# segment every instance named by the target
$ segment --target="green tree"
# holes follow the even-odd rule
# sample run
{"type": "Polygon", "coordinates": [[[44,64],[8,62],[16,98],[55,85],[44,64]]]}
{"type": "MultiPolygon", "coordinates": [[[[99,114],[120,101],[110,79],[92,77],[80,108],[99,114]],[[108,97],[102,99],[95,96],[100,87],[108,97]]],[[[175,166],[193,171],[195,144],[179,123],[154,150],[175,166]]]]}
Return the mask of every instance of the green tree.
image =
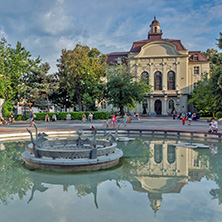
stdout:
{"type": "Polygon", "coordinates": [[[202,81],[199,81],[197,86],[194,90],[192,94],[190,100],[189,98],[188,104],[193,104],[195,108],[196,108],[205,112],[212,112],[213,116],[215,116],[215,113],[218,109],[215,97],[212,90],[212,85],[213,85],[211,80],[207,78],[207,74],[202,81]]]}
{"type": "Polygon", "coordinates": [[[50,96],[58,89],[59,83],[55,76],[52,74],[48,74],[50,67],[48,63],[44,63],[34,68],[30,71],[26,77],[26,91],[28,99],[28,100],[34,104],[34,106],[44,109],[46,108],[49,112],[51,103],[50,100],[50,96]]]}
{"type": "Polygon", "coordinates": [[[69,50],[63,49],[62,54],[59,60],[57,65],[59,70],[58,71],[58,75],[60,82],[60,88],[63,87],[64,95],[72,100],[72,105],[77,103],[80,111],[83,109],[83,104],[89,106],[91,102],[93,103],[96,99],[100,98],[102,94],[101,90],[103,89],[102,85],[102,77],[105,77],[105,56],[101,54],[98,50],[94,48],[90,49],[88,46],[84,46],[79,44],[78,43],[73,50],[69,50]]]}
{"type": "Polygon", "coordinates": [[[221,33],[220,31],[219,36],[220,34],[219,39],[216,40],[218,41],[217,45],[221,50],[222,48],[222,31],[221,33]]]}
{"type": "Polygon", "coordinates": [[[119,108],[121,115],[125,114],[124,113],[124,107],[128,107],[131,108],[136,106],[136,102],[142,102],[144,99],[144,95],[150,92],[151,86],[147,85],[142,81],[135,81],[134,76],[128,71],[128,67],[125,65],[120,65],[115,68],[111,70],[110,71],[108,76],[107,85],[107,98],[109,102],[108,103],[113,105],[115,107],[119,108]]]}
{"type": "MultiPolygon", "coordinates": [[[[17,42],[16,47],[12,48],[10,44],[8,44],[5,38],[2,38],[0,42],[0,97],[4,99],[7,104],[5,107],[12,109],[12,105],[16,104],[19,98],[18,97],[22,92],[22,88],[21,86],[23,82],[23,78],[25,74],[29,72],[34,66],[40,62],[39,58],[35,59],[31,59],[31,55],[29,51],[28,51],[22,46],[20,42],[17,42]]],[[[9,111],[5,108],[4,110],[5,114],[9,111]]]]}

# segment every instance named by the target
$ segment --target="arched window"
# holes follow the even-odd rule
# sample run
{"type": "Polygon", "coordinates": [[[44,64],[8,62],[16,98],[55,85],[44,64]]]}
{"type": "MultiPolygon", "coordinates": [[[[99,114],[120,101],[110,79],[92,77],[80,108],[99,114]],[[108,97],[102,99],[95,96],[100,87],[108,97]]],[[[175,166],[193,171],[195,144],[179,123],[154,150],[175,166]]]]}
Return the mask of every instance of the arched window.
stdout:
{"type": "Polygon", "coordinates": [[[144,71],[143,73],[142,71],[141,78],[147,85],[149,85],[149,76],[148,72],[144,71]]]}
{"type": "Polygon", "coordinates": [[[158,71],[156,73],[155,71],[154,78],[154,90],[162,90],[162,73],[158,71]]]}
{"type": "Polygon", "coordinates": [[[171,71],[168,72],[167,80],[168,90],[175,90],[175,72],[171,71]]]}
{"type": "Polygon", "coordinates": [[[169,109],[174,109],[174,102],[175,101],[171,100],[169,102],[169,109]]]}
{"type": "Polygon", "coordinates": [[[162,162],[162,148],[163,148],[161,144],[155,144],[154,147],[154,161],[158,164],[162,162]]]}
{"type": "Polygon", "coordinates": [[[171,164],[175,162],[176,158],[175,147],[171,146],[168,146],[167,149],[167,159],[169,164],[171,164]]]}

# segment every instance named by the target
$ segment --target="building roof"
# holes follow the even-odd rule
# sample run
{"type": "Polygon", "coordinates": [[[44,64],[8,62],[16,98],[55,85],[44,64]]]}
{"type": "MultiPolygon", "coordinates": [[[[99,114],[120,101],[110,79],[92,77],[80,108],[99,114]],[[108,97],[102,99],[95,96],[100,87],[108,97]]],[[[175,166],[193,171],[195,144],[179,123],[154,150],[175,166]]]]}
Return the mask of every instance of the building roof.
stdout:
{"type": "Polygon", "coordinates": [[[198,62],[196,61],[201,62],[209,62],[208,58],[207,60],[206,57],[200,52],[202,51],[190,51],[188,52],[189,54],[189,61],[192,62],[198,62]]]}
{"type": "MultiPolygon", "coordinates": [[[[143,40],[134,42],[133,41],[133,45],[130,51],[131,52],[140,52],[142,46],[143,46],[148,43],[155,41],[153,40],[143,40]]],[[[175,45],[177,50],[179,51],[182,50],[187,50],[183,45],[180,40],[168,39],[162,39],[157,41],[169,42],[175,45]]]]}
{"type": "Polygon", "coordinates": [[[130,52],[114,52],[112,53],[107,54],[107,58],[106,63],[109,65],[115,64],[117,63],[117,59],[120,58],[123,60],[121,61],[125,63],[126,61],[127,56],[128,58],[128,53],[130,52]]]}

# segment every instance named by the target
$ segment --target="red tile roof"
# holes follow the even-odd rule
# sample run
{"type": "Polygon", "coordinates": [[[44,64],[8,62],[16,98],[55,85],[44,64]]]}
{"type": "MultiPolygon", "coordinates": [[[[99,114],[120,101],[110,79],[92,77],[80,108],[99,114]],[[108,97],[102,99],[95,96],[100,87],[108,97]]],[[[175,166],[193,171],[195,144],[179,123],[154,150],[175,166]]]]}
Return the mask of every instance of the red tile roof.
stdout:
{"type": "Polygon", "coordinates": [[[117,63],[117,59],[120,57],[121,58],[123,62],[125,62],[127,57],[128,57],[128,52],[115,52],[107,54],[107,58],[106,63],[109,65],[115,64],[117,63]]]}
{"type": "MultiPolygon", "coordinates": [[[[131,52],[140,52],[142,46],[143,46],[148,43],[153,42],[153,40],[140,40],[142,41],[138,41],[134,42],[132,47],[130,51],[131,52]]],[[[168,39],[162,39],[159,41],[169,42],[175,45],[177,50],[187,50],[183,45],[180,40],[168,39]]]]}
{"type": "Polygon", "coordinates": [[[189,61],[192,62],[198,62],[196,61],[203,62],[208,62],[209,60],[205,58],[205,56],[200,52],[202,51],[190,51],[188,52],[189,54],[189,61]],[[197,55],[197,57],[194,56],[197,55]]]}

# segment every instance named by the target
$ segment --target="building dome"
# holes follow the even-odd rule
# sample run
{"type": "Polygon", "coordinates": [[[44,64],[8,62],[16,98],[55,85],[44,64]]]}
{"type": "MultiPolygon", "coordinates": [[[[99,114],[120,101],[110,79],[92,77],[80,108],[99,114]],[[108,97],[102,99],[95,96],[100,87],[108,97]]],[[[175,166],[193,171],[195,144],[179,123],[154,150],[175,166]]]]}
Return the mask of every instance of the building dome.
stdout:
{"type": "Polygon", "coordinates": [[[151,25],[160,25],[160,23],[159,23],[157,19],[156,21],[156,16],[155,16],[153,21],[152,21],[151,25]]]}

